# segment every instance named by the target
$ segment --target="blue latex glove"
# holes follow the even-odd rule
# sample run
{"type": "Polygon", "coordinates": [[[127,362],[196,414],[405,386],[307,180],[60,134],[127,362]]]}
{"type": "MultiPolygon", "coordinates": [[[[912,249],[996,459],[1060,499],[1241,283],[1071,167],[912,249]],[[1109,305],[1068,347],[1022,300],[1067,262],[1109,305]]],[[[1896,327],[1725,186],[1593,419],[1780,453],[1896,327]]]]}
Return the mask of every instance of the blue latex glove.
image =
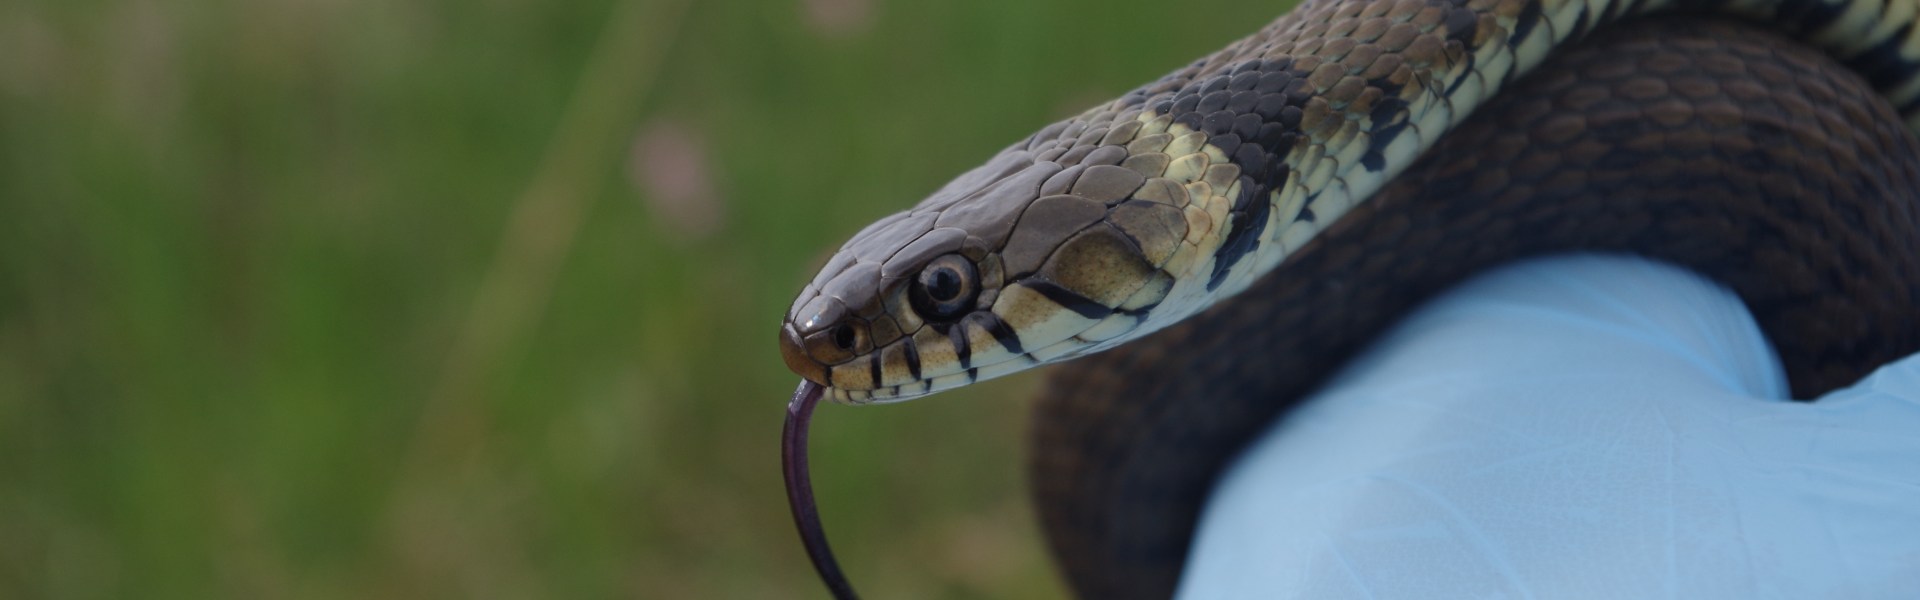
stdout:
{"type": "Polygon", "coordinates": [[[1245,454],[1222,481],[1204,514],[1180,591],[1185,598],[1903,598],[1920,599],[1920,354],[1888,365],[1860,383],[1810,404],[1788,402],[1783,374],[1751,317],[1732,293],[1673,267],[1628,258],[1572,257],[1523,264],[1479,279],[1422,309],[1245,454]]]}

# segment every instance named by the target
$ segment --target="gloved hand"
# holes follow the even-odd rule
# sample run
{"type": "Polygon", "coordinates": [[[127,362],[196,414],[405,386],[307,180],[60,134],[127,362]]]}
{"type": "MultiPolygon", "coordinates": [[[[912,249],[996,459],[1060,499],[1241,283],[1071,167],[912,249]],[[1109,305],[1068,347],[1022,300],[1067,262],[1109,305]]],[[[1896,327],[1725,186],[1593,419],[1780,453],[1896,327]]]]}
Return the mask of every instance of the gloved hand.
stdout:
{"type": "Polygon", "coordinates": [[[1679,269],[1637,259],[1587,256],[1533,261],[1479,279],[1424,307],[1247,452],[1224,478],[1204,513],[1180,591],[1185,598],[1741,598],[1920,598],[1920,354],[1884,366],[1868,379],[1809,404],[1788,402],[1784,375],[1751,317],[1732,293],[1679,269]]]}

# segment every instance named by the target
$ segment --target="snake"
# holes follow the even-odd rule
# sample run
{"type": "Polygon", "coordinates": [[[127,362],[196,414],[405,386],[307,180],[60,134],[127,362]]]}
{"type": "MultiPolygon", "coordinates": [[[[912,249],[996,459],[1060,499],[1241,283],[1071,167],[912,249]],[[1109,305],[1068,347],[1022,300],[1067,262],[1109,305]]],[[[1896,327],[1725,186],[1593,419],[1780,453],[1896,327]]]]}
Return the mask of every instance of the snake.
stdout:
{"type": "Polygon", "coordinates": [[[1208,489],[1237,452],[1418,303],[1481,271],[1519,259],[1569,251],[1620,252],[1677,264],[1733,289],[1773,344],[1795,398],[1808,399],[1857,381],[1875,367],[1920,349],[1920,3],[1913,0],[1304,0],[1268,25],[1163,77],[1019,140],[904,211],[879,219],[852,236],[799,293],[780,324],[779,351],[802,382],[789,404],[783,456],[792,510],[812,562],[837,598],[855,594],[829,549],[807,479],[806,430],[816,403],[871,404],[908,400],[1052,363],[1030,425],[1029,486],[1053,556],[1073,592],[1085,598],[1171,597],[1208,489]]]}

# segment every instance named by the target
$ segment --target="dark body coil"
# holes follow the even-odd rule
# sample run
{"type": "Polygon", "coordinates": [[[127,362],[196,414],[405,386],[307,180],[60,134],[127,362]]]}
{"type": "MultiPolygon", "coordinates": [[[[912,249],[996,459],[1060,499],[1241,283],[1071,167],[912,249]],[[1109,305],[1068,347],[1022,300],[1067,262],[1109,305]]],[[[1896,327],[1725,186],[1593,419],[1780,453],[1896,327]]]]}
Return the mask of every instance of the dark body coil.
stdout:
{"type": "Polygon", "coordinates": [[[1920,152],[1897,107],[1883,99],[1886,86],[1913,75],[1908,65],[1856,55],[1847,65],[1775,31],[1722,20],[1664,17],[1610,25],[1562,50],[1488,102],[1369,200],[1361,203],[1251,288],[1178,325],[1110,351],[1056,367],[1038,406],[1033,432],[1032,485],[1047,532],[1075,592],[1086,598],[1165,598],[1172,594],[1204,496],[1232,456],[1362,347],[1420,301],[1479,271],[1517,259],[1563,251],[1628,252],[1676,263],[1724,283],[1742,296],[1779,352],[1796,398],[1807,398],[1852,383],[1881,364],[1920,350],[1920,152]]]}

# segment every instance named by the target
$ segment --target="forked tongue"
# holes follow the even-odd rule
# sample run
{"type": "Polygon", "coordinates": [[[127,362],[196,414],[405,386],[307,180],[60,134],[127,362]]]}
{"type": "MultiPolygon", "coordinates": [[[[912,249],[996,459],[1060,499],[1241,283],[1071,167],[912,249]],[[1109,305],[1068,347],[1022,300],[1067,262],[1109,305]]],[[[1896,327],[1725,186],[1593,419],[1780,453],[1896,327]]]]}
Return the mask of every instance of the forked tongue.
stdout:
{"type": "Polygon", "coordinates": [[[857,596],[833,556],[825,535],[811,487],[807,458],[807,438],[812,412],[823,395],[824,387],[803,379],[788,407],[782,445],[783,467],[790,508],[802,541],[816,570],[835,598],[842,600],[855,600],[857,596]]]}

